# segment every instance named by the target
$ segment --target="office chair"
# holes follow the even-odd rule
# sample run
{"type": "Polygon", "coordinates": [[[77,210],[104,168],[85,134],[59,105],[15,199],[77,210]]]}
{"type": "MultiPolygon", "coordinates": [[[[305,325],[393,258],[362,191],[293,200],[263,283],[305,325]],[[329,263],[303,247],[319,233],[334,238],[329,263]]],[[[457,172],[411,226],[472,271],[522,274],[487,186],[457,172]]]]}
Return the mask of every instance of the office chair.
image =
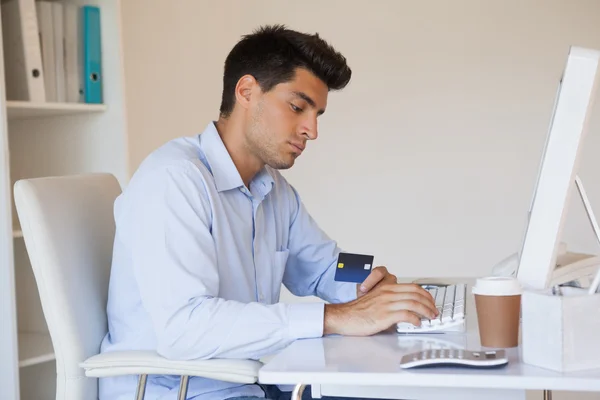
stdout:
{"type": "Polygon", "coordinates": [[[113,204],[121,189],[116,179],[111,174],[88,174],[84,175],[28,179],[17,181],[14,186],[14,197],[26,247],[31,263],[56,357],[57,383],[57,400],[98,399],[98,378],[122,375],[139,375],[136,399],[143,400],[148,374],[181,375],[178,399],[186,399],[189,376],[196,376],[238,383],[256,383],[261,362],[251,360],[209,360],[179,361],[165,359],[153,351],[127,351],[99,354],[100,344],[108,329],[106,310],[114,234],[113,204]]]}

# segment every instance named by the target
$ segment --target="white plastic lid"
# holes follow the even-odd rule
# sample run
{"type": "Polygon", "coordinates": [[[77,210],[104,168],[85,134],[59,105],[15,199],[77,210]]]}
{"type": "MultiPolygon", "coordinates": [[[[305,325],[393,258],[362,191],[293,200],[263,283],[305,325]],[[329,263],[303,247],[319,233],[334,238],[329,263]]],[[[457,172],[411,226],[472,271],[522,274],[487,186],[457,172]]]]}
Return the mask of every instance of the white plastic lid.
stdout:
{"type": "Polygon", "coordinates": [[[475,285],[472,289],[473,294],[481,295],[500,296],[506,296],[522,294],[522,287],[517,278],[511,277],[502,277],[492,276],[488,277],[478,278],[475,285]]]}

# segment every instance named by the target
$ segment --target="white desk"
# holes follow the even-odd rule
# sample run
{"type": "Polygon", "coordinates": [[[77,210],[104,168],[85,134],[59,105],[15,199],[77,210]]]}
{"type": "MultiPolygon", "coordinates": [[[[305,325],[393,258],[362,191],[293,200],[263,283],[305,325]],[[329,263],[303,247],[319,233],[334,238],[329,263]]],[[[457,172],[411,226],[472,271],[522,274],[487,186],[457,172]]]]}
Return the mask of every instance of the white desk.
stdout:
{"type": "Polygon", "coordinates": [[[401,370],[397,364],[404,354],[433,346],[459,347],[469,349],[481,349],[473,300],[469,288],[467,306],[467,333],[416,335],[398,335],[394,330],[369,337],[350,337],[334,336],[296,341],[271,359],[259,372],[259,382],[267,384],[298,385],[297,389],[302,390],[302,385],[314,385],[313,395],[365,397],[399,399],[478,399],[485,398],[497,400],[502,399],[525,399],[525,390],[600,391],[600,370],[564,374],[524,364],[520,360],[520,348],[507,349],[510,363],[502,369],[484,370],[446,368],[419,370],[401,370]]]}

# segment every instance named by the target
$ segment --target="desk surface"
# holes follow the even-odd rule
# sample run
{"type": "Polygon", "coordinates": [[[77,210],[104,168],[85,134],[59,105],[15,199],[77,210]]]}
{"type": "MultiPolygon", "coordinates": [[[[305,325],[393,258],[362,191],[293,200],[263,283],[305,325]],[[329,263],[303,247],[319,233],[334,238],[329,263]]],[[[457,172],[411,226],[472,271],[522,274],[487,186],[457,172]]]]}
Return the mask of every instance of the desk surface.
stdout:
{"type": "Polygon", "coordinates": [[[400,335],[393,330],[368,337],[356,337],[330,336],[322,338],[298,340],[272,358],[259,372],[259,381],[266,384],[281,384],[346,385],[350,384],[391,386],[516,389],[541,390],[600,391],[600,369],[569,373],[561,373],[521,363],[520,348],[507,349],[509,364],[501,369],[481,370],[454,368],[449,367],[417,370],[404,370],[399,367],[399,361],[404,354],[430,348],[450,348],[481,349],[477,327],[474,304],[469,290],[467,306],[467,333],[400,335]]]}
{"type": "Polygon", "coordinates": [[[521,362],[518,348],[508,350],[509,364],[502,369],[484,370],[445,368],[414,370],[403,370],[399,368],[399,361],[404,354],[423,348],[439,345],[441,340],[447,340],[446,346],[457,346],[465,348],[479,348],[479,336],[468,334],[421,335],[401,336],[393,332],[367,337],[352,337],[330,336],[325,338],[301,340],[294,343],[277,355],[259,371],[259,382],[270,384],[322,384],[340,385],[352,383],[359,385],[405,386],[520,389],[541,390],[600,391],[600,370],[571,373],[561,373],[527,365],[521,362]]]}

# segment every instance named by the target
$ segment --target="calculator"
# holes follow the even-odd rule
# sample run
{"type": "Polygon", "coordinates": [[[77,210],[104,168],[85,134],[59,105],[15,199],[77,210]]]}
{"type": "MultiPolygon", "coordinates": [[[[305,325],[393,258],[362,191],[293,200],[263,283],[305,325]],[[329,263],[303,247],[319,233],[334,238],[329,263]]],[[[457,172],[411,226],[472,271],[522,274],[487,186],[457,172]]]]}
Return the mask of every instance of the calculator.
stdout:
{"type": "Polygon", "coordinates": [[[404,355],[400,362],[400,367],[406,369],[420,367],[440,367],[444,366],[478,368],[493,368],[505,366],[509,363],[504,350],[475,351],[447,348],[449,349],[430,349],[404,355]]]}

